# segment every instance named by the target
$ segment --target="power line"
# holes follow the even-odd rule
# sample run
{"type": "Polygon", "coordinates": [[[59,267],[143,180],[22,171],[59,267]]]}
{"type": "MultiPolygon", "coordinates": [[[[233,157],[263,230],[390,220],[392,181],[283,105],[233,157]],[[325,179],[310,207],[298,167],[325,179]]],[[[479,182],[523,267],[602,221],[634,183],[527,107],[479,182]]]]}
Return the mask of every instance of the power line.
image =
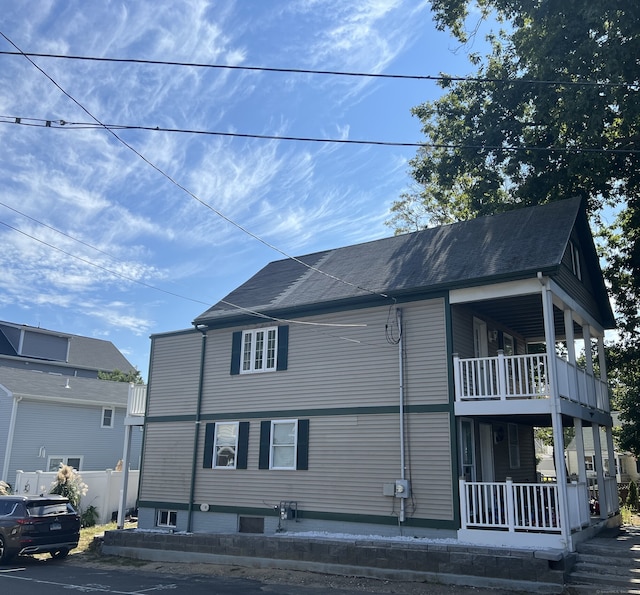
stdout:
{"type": "Polygon", "coordinates": [[[170,66],[260,72],[266,72],[292,74],[307,74],[333,76],[387,79],[444,82],[465,82],[515,84],[569,86],[584,86],[622,88],[634,88],[640,86],[639,82],[622,82],[575,80],[510,79],[506,78],[457,76],[444,74],[434,75],[415,75],[384,73],[371,73],[325,70],[234,65],[198,63],[176,61],[104,57],[13,51],[0,51],[0,55],[14,55],[19,56],[84,61],[150,65],[170,66]]]}
{"type": "Polygon", "coordinates": [[[104,124],[83,105],[57,83],[51,76],[40,67],[29,57],[23,54],[18,46],[0,30],[0,35],[17,50],[39,71],[67,97],[81,109],[93,120],[108,132],[120,143],[131,151],[161,175],[192,198],[224,220],[259,242],[308,269],[341,283],[367,293],[389,299],[389,295],[363,287],[326,272],[305,262],[298,258],[290,255],[260,237],[207,203],[177,181],[162,169],[156,165],[104,124]]]}
{"type": "Polygon", "coordinates": [[[96,130],[105,129],[109,131],[135,130],[142,131],[177,133],[235,138],[303,142],[399,147],[409,147],[453,150],[458,149],[467,150],[513,152],[550,152],[572,154],[590,153],[611,154],[640,154],[640,149],[607,148],[601,147],[573,147],[516,145],[499,145],[413,142],[329,138],[273,135],[188,129],[153,126],[93,123],[89,122],[73,122],[65,120],[52,120],[0,115],[0,124],[11,124],[58,129],[77,130],[92,129],[96,130]]]}

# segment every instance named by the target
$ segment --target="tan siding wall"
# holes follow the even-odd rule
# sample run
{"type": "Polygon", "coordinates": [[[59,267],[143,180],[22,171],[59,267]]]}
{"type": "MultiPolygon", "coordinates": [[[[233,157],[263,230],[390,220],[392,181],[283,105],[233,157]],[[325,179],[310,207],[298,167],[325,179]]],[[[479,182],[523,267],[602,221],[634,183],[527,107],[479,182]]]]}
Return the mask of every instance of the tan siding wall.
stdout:
{"type": "MultiPolygon", "coordinates": [[[[343,416],[311,417],[310,425],[309,471],[258,470],[260,420],[252,420],[250,425],[248,470],[202,469],[203,440],[198,451],[198,474],[196,502],[227,506],[256,507],[275,506],[282,500],[296,500],[300,510],[363,515],[392,515],[399,511],[399,499],[383,496],[383,483],[392,483],[400,477],[399,421],[397,415],[355,415],[343,416]]],[[[433,414],[411,414],[406,429],[411,441],[406,462],[411,472],[415,509],[411,511],[411,517],[444,520],[453,519],[452,498],[452,475],[449,451],[450,434],[448,413],[433,414]]]]}
{"type": "Polygon", "coordinates": [[[202,340],[200,332],[191,334],[180,334],[155,337],[153,343],[153,358],[151,362],[147,415],[156,416],[191,414],[195,415],[196,409],[200,368],[200,357],[202,340]]]}
{"type": "Polygon", "coordinates": [[[147,424],[145,431],[145,440],[144,459],[140,490],[140,500],[155,500],[188,503],[190,487],[193,454],[194,422],[171,422],[147,424]]]}
{"type": "MultiPolygon", "coordinates": [[[[389,308],[385,307],[307,318],[305,322],[339,325],[334,327],[290,324],[288,369],[284,371],[230,376],[232,331],[240,329],[226,329],[210,332],[208,340],[203,403],[203,413],[243,412],[288,409],[375,406],[397,405],[399,389],[398,347],[387,342],[385,336],[385,326],[388,322],[389,308]]],[[[403,307],[407,341],[407,378],[411,402],[432,403],[447,403],[447,389],[444,304],[442,299],[403,307]]]]}

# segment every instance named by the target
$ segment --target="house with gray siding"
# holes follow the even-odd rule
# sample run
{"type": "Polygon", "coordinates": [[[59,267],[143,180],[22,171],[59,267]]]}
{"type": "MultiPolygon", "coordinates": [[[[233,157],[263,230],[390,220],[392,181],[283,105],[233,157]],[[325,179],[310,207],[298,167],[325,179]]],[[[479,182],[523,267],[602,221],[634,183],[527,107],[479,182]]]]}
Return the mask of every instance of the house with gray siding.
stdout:
{"type": "MultiPolygon", "coordinates": [[[[584,206],[577,198],[273,262],[195,319],[190,329],[153,335],[139,497],[139,527],[193,532],[260,533],[323,531],[335,533],[453,537],[468,543],[574,550],[575,544],[601,527],[619,522],[617,488],[602,462],[613,454],[603,335],[614,323],[584,206]],[[533,434],[537,427],[551,428],[559,445],[566,425],[577,429],[578,476],[559,475],[554,482],[538,482],[533,434]],[[583,439],[588,432],[593,438],[600,509],[598,518],[591,516],[583,439]],[[583,351],[585,366],[577,364],[583,351]]],[[[556,468],[565,469],[563,448],[556,448],[556,468]]]]}
{"type": "Polygon", "coordinates": [[[70,465],[80,471],[114,469],[123,456],[126,439],[130,437],[130,468],[139,468],[142,439],[142,415],[131,416],[130,408],[132,387],[127,383],[98,380],[98,371],[134,371],[133,367],[111,342],[0,321],[0,479],[14,485],[17,471],[54,471],[62,463],[70,465]],[[131,431],[132,425],[139,425],[137,431],[131,431]]]}

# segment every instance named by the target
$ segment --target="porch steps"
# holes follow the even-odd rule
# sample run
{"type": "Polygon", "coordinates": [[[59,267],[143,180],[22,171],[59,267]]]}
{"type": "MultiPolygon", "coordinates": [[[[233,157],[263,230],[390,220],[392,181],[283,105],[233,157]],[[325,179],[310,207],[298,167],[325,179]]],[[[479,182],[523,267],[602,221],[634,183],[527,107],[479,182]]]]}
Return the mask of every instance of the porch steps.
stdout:
{"type": "Polygon", "coordinates": [[[640,594],[640,527],[625,527],[621,529],[608,530],[592,540],[577,545],[576,562],[567,580],[567,594],[578,595],[598,593],[625,593],[640,594]]]}

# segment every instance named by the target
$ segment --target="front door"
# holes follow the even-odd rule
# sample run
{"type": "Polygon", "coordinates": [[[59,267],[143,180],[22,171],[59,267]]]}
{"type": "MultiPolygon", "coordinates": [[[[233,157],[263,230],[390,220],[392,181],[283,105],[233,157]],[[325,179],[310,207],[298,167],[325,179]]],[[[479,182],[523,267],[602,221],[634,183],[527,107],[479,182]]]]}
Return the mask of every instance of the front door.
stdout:
{"type": "Polygon", "coordinates": [[[475,445],[473,421],[469,419],[460,419],[460,453],[462,477],[467,481],[476,481],[475,456],[475,445]]]}

